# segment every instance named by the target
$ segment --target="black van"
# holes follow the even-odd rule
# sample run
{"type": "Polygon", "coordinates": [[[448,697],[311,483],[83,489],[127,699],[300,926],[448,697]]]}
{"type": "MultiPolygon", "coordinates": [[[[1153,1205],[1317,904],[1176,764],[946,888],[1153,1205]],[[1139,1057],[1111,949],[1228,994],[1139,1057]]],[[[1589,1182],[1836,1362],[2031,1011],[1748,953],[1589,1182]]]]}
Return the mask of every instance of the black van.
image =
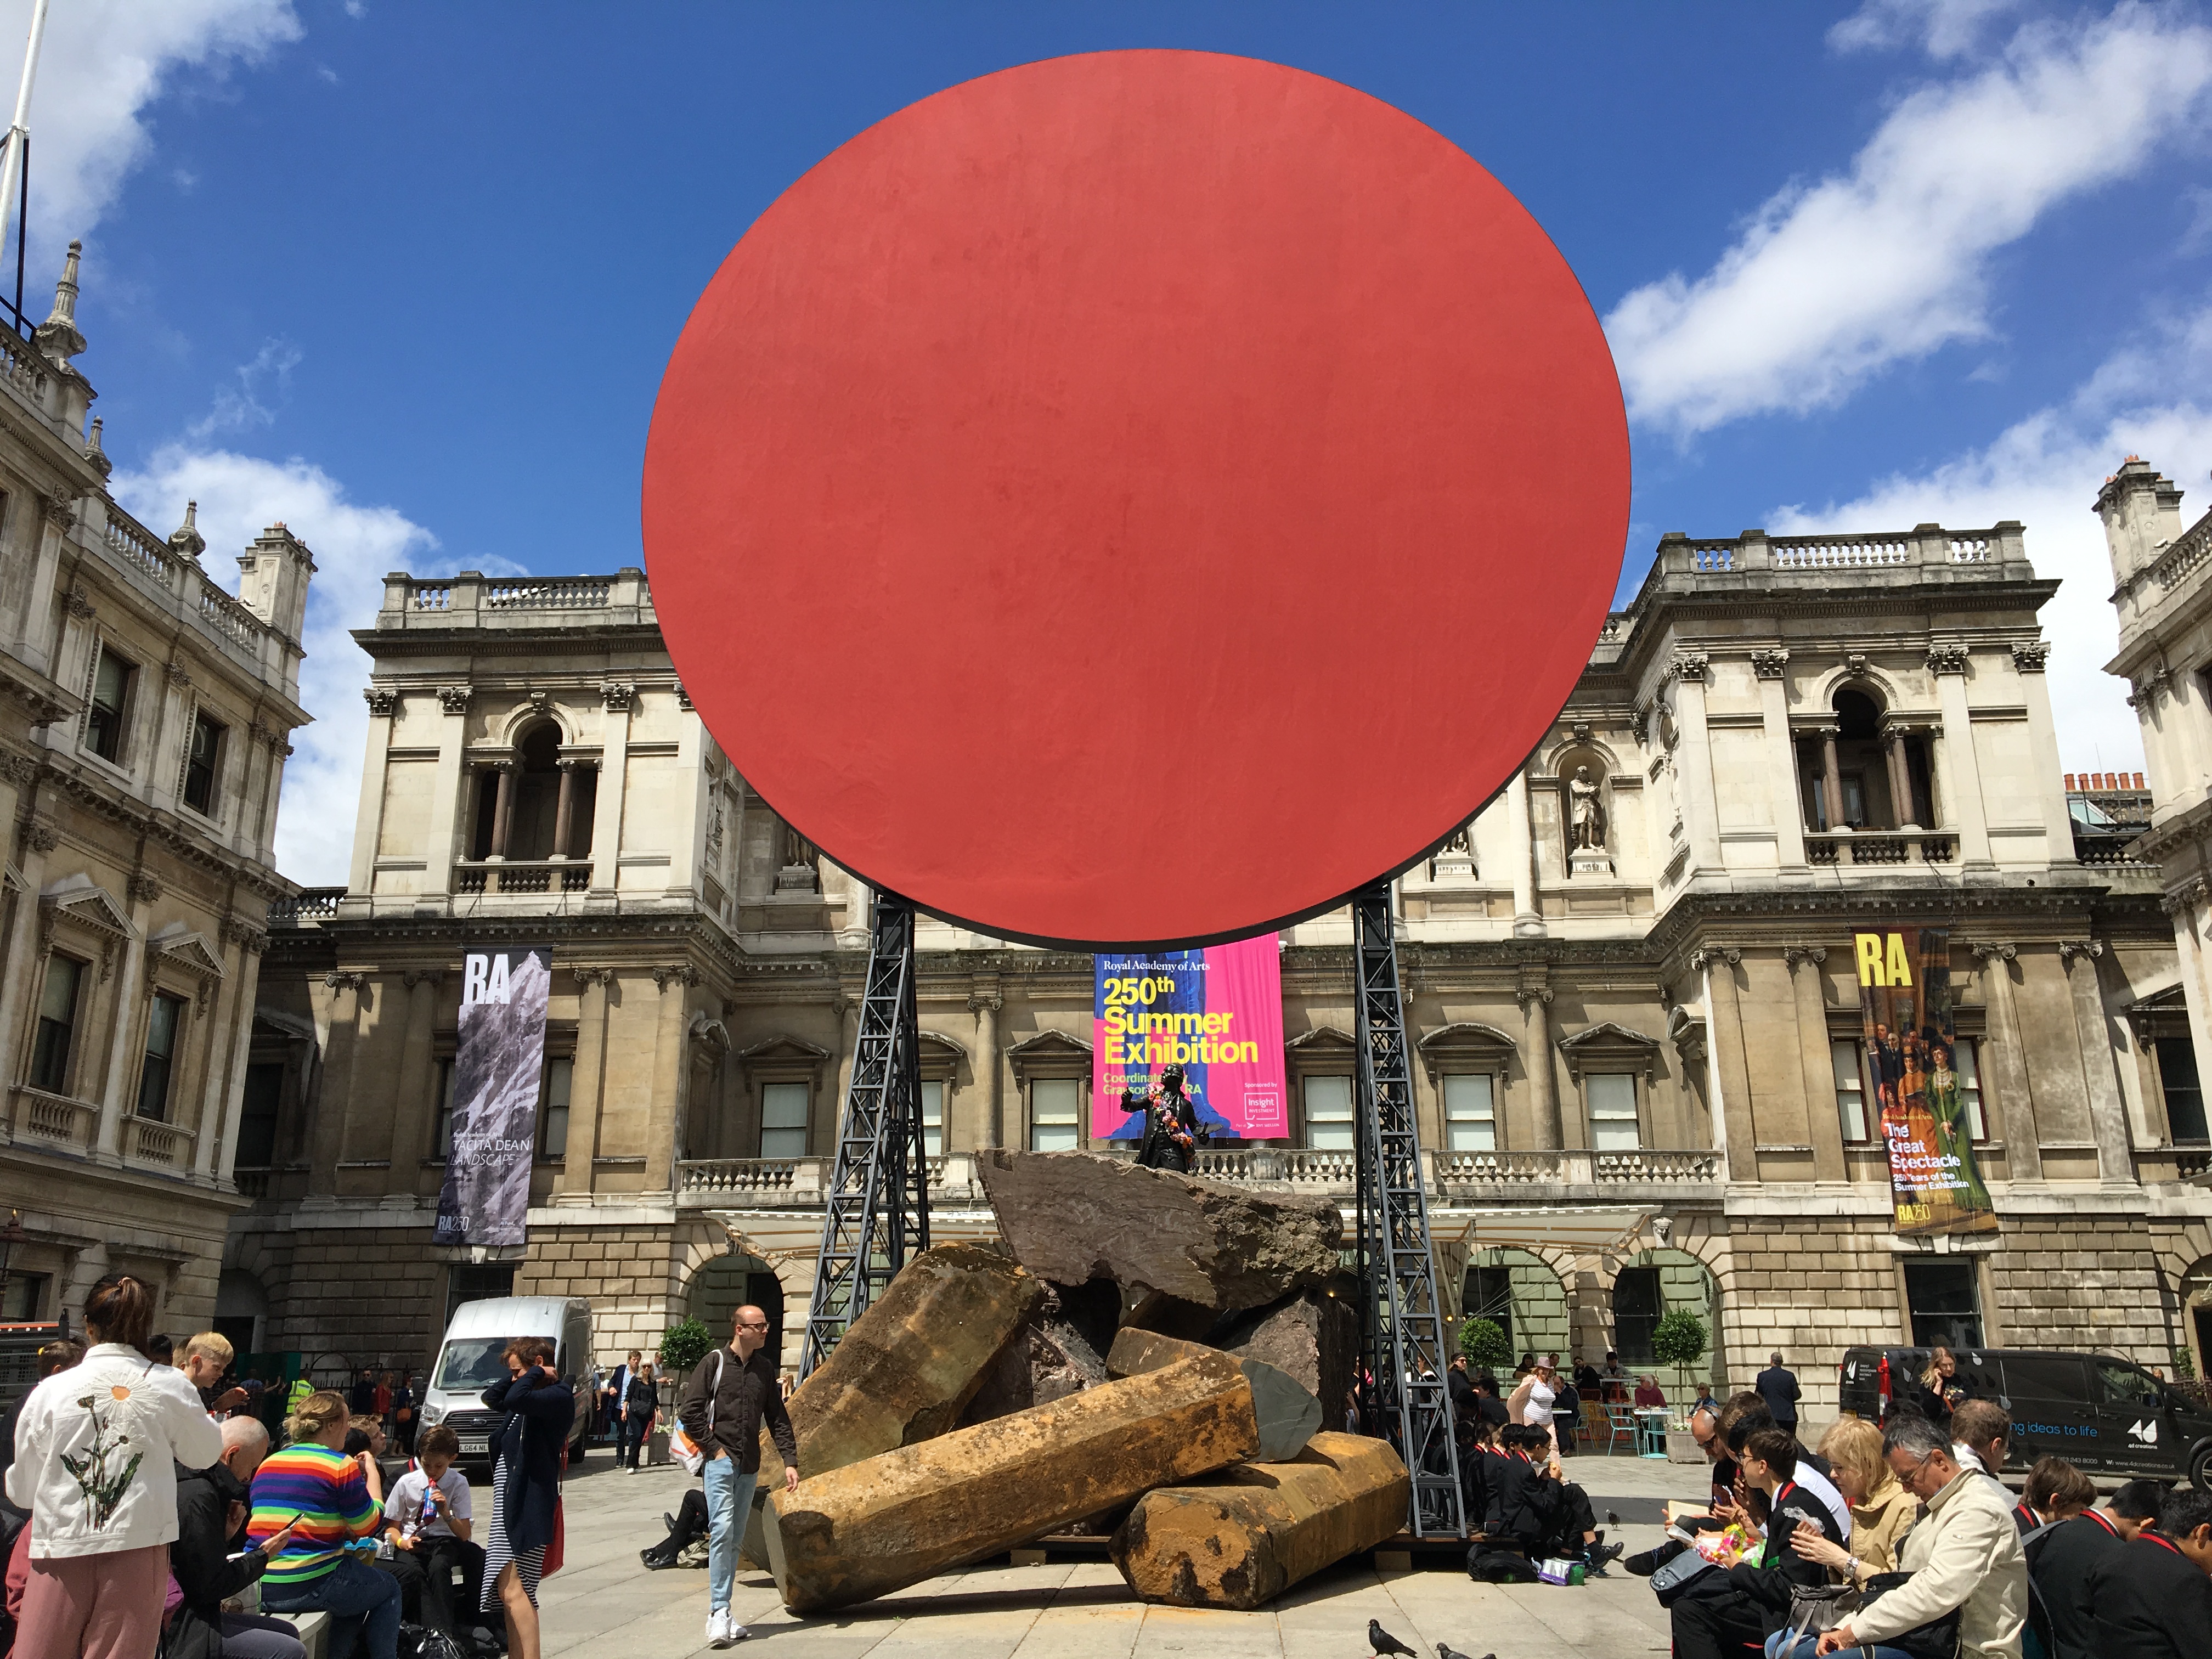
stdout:
{"type": "MultiPolygon", "coordinates": [[[[2150,1476],[2172,1481],[2189,1478],[2200,1491],[2212,1492],[2212,1413],[2182,1397],[2134,1363],[2105,1354],[2060,1351],[1953,1348],[1957,1382],[1970,1395],[1994,1400],[2008,1412],[2014,1425],[2008,1472],[2015,1476],[2046,1453],[2061,1455],[2087,1473],[2118,1477],[2150,1476]]],[[[1840,1409],[1876,1423],[1886,1421],[1894,1401],[1914,1389],[1932,1352],[1923,1347],[1847,1349],[1838,1370],[1840,1409]]]]}

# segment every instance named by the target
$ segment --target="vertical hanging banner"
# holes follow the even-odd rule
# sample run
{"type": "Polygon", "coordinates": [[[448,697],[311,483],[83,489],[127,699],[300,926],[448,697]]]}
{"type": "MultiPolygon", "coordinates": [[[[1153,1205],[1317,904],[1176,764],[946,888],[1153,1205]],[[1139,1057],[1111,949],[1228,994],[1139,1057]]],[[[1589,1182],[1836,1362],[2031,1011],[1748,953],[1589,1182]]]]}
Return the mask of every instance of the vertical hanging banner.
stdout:
{"type": "Polygon", "coordinates": [[[1180,1066],[1200,1119],[1218,1137],[1265,1139],[1287,1135],[1279,942],[1273,933],[1200,950],[1096,955],[1091,1131],[1093,1140],[1142,1139],[1144,1111],[1124,1108],[1125,1091],[1141,1102],[1170,1065],[1180,1066]]]}
{"type": "Polygon", "coordinates": [[[1993,1231],[1999,1226],[1988,1188],[1978,1167],[1955,1062],[1948,929],[1909,927],[1854,935],[1869,1079],[1875,1088],[1892,1185],[1895,1231],[1903,1236],[1993,1231]]]}
{"type": "Polygon", "coordinates": [[[520,1246],[525,1239],[550,978],[549,949],[522,949],[465,955],[452,1092],[451,1144],[435,1225],[434,1242],[441,1245],[520,1246]]]}

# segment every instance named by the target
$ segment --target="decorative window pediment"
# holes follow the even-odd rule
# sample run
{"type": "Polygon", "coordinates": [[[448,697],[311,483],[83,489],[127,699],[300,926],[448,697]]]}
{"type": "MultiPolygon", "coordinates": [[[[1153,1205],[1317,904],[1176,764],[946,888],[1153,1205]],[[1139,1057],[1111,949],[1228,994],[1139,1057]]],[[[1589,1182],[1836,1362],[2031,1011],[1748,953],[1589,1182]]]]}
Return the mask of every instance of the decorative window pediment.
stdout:
{"type": "Polygon", "coordinates": [[[1455,1073],[1507,1071],[1518,1046],[1514,1038],[1500,1029],[1476,1022],[1456,1022],[1439,1028],[1421,1037],[1415,1044],[1431,1078],[1455,1073]]]}
{"type": "Polygon", "coordinates": [[[923,1030],[916,1033],[920,1073],[924,1080],[951,1085],[956,1079],[961,1064],[970,1058],[967,1047],[957,1039],[939,1032],[923,1030]]]}
{"type": "Polygon", "coordinates": [[[778,1034],[740,1051],[738,1057],[749,1077],[773,1074],[786,1078],[801,1075],[814,1076],[832,1056],[828,1049],[787,1034],[778,1034]]]}
{"type": "Polygon", "coordinates": [[[162,963],[203,979],[218,981],[228,977],[217,947],[204,935],[177,922],[156,933],[149,942],[149,952],[159,957],[162,963]]]}
{"type": "Polygon", "coordinates": [[[1091,1045],[1067,1033],[1048,1029],[1010,1047],[1006,1051],[1019,1079],[1033,1073],[1063,1076],[1078,1068],[1087,1078],[1091,1069],[1093,1052],[1091,1045]]]}
{"type": "Polygon", "coordinates": [[[1578,1083],[1586,1073],[1628,1073],[1642,1074],[1649,1082],[1656,1068],[1660,1045],[1657,1040],[1611,1022],[1604,1022],[1560,1040],[1557,1046],[1567,1059],[1571,1074],[1578,1083]]]}

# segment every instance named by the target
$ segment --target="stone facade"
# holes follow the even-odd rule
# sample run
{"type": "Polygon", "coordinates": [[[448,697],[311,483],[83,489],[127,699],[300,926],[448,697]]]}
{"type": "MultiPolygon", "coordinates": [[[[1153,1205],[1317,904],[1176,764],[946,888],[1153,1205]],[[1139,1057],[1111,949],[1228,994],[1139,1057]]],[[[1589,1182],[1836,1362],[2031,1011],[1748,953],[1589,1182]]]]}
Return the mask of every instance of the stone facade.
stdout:
{"type": "MultiPolygon", "coordinates": [[[[1778,1346],[1797,1364],[1818,1412],[1842,1347],[1965,1322],[1990,1342],[2057,1334],[2171,1366],[2195,1338],[2179,1313],[2212,1205],[2199,1152],[2175,1141],[2154,1037],[2179,1020],[2176,953],[2154,868],[2106,848],[2084,863],[2057,757],[2038,614],[2057,586],[2034,574],[2017,524],[1988,529],[1708,541],[1668,536],[1635,602],[1611,618],[1568,705],[1512,786],[1395,884],[1408,1029],[1444,1297],[1507,1313],[1516,1347],[1637,1351],[1659,1313],[1686,1306],[1717,1325],[1711,1380],[1747,1377],[1778,1346]],[[1853,931],[1909,923],[1950,927],[1959,1032],[1976,1058],[1980,1151],[2004,1231],[1959,1247],[1897,1238],[1859,1062],[1853,931]]],[[[364,1321],[270,1272],[264,1281],[283,1342],[349,1364],[426,1358],[451,1298],[497,1275],[594,1297],[603,1358],[650,1340],[685,1310],[782,1291],[785,1360],[794,1363],[865,971],[866,887],[809,848],[749,787],[682,695],[640,572],[601,578],[425,582],[395,574],[371,628],[373,733],[351,881],[287,913],[262,994],[270,1028],[300,1032],[273,1153],[230,1237],[235,1268],[323,1237],[395,1243],[429,1293],[406,1316],[364,1321]],[[514,1263],[441,1259],[428,1242],[440,1163],[434,1107],[456,1022],[459,953],[494,941],[550,944],[556,971],[530,1246],[514,1263]]],[[[974,1155],[998,1146],[1047,1145],[1070,1089],[1087,1121],[1091,963],[923,920],[918,983],[936,1237],[988,1235],[974,1155]]],[[[1350,1197],[1349,1125],[1333,1114],[1356,1066],[1350,921],[1341,911],[1287,929],[1281,957],[1292,1132],[1285,1141],[1208,1150],[1202,1172],[1274,1189],[1350,1197]]]]}
{"type": "Polygon", "coordinates": [[[227,1225],[241,1202],[233,1182],[269,905],[294,890],[275,872],[270,848],[289,733],[309,718],[297,703],[300,641],[312,556],[281,524],[240,556],[241,599],[233,599],[204,572],[191,504],[167,540],[142,526],[107,496],[99,421],[84,425],[94,390],[69,360],[86,349],[74,320],[79,256],[71,251],[52,316],[31,341],[0,328],[0,821],[9,828],[0,951],[0,1207],[21,1210],[24,1238],[9,1255],[7,1318],[76,1317],[88,1286],[114,1267],[138,1271],[161,1297],[161,1328],[185,1335],[225,1314],[242,1347],[256,1334],[252,1309],[227,1305],[217,1282],[227,1225]]]}

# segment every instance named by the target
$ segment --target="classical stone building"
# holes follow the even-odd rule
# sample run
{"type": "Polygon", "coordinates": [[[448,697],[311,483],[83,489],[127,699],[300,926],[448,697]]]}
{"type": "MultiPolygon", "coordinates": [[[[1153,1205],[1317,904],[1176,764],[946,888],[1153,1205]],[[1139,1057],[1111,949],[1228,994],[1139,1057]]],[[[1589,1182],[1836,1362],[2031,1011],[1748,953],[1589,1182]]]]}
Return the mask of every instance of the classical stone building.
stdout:
{"type": "MultiPolygon", "coordinates": [[[[1713,1375],[1742,1379],[1779,1346],[1826,1401],[1843,1346],[1929,1335],[2094,1346],[2172,1365],[2186,1343],[2182,1290],[2212,1254],[2204,1152],[2177,1144],[2158,1041],[2174,1027],[2179,969],[2154,869],[2075,828],[2054,739],[2038,613],[2053,592],[2009,525],[1818,538],[1666,538],[1635,602],[1611,618],[1563,715],[1511,787],[1395,887],[1441,1279],[1448,1302],[1506,1319],[1516,1346],[1646,1354],[1660,1313],[1690,1304],[1717,1328],[1713,1375]],[[2002,1231],[1959,1244],[1897,1238],[1860,1046],[1852,933],[1906,923],[1950,928],[1962,1071],[2002,1231]]],[[[779,822],[701,725],[662,647],[644,576],[426,582],[395,574],[371,629],[373,725],[351,880],[307,896],[271,935],[269,1023],[298,1033],[267,1168],[240,1176],[258,1200],[233,1228],[229,1263],[266,1285],[276,1343],[337,1364],[426,1356],[453,1300],[507,1287],[591,1295],[605,1354],[653,1340],[676,1316],[781,1295],[786,1360],[794,1358],[863,975],[866,890],[779,822]],[[506,1262],[430,1245],[461,951],[495,942],[550,944],[556,974],[528,1249],[506,1262]]],[[[988,1231],[972,1159],[982,1146],[1086,1145],[1091,963],[925,921],[918,980],[935,1227],[952,1237],[988,1231]]],[[[1349,920],[1340,913],[1288,930],[1281,955],[1292,1131],[1285,1142],[1210,1150],[1207,1174],[1350,1199],[1353,1054],[1349,920]]]]}
{"type": "Polygon", "coordinates": [[[241,1205],[233,1182],[268,904],[294,890],[274,870],[270,847],[289,732],[309,718],[296,702],[302,618],[313,562],[307,547],[278,525],[240,556],[242,598],[234,599],[204,572],[191,507],[167,540],[146,530],[107,496],[99,421],[84,427],[94,390],[70,360],[86,349],[74,319],[79,257],[72,247],[51,319],[28,340],[0,327],[0,809],[10,830],[0,925],[0,1074],[8,1086],[0,1126],[0,1207],[20,1210],[24,1238],[9,1253],[3,1319],[76,1318],[89,1284],[118,1267],[137,1270],[163,1297],[161,1328],[188,1334],[219,1313],[218,1271],[228,1220],[241,1205]]]}

